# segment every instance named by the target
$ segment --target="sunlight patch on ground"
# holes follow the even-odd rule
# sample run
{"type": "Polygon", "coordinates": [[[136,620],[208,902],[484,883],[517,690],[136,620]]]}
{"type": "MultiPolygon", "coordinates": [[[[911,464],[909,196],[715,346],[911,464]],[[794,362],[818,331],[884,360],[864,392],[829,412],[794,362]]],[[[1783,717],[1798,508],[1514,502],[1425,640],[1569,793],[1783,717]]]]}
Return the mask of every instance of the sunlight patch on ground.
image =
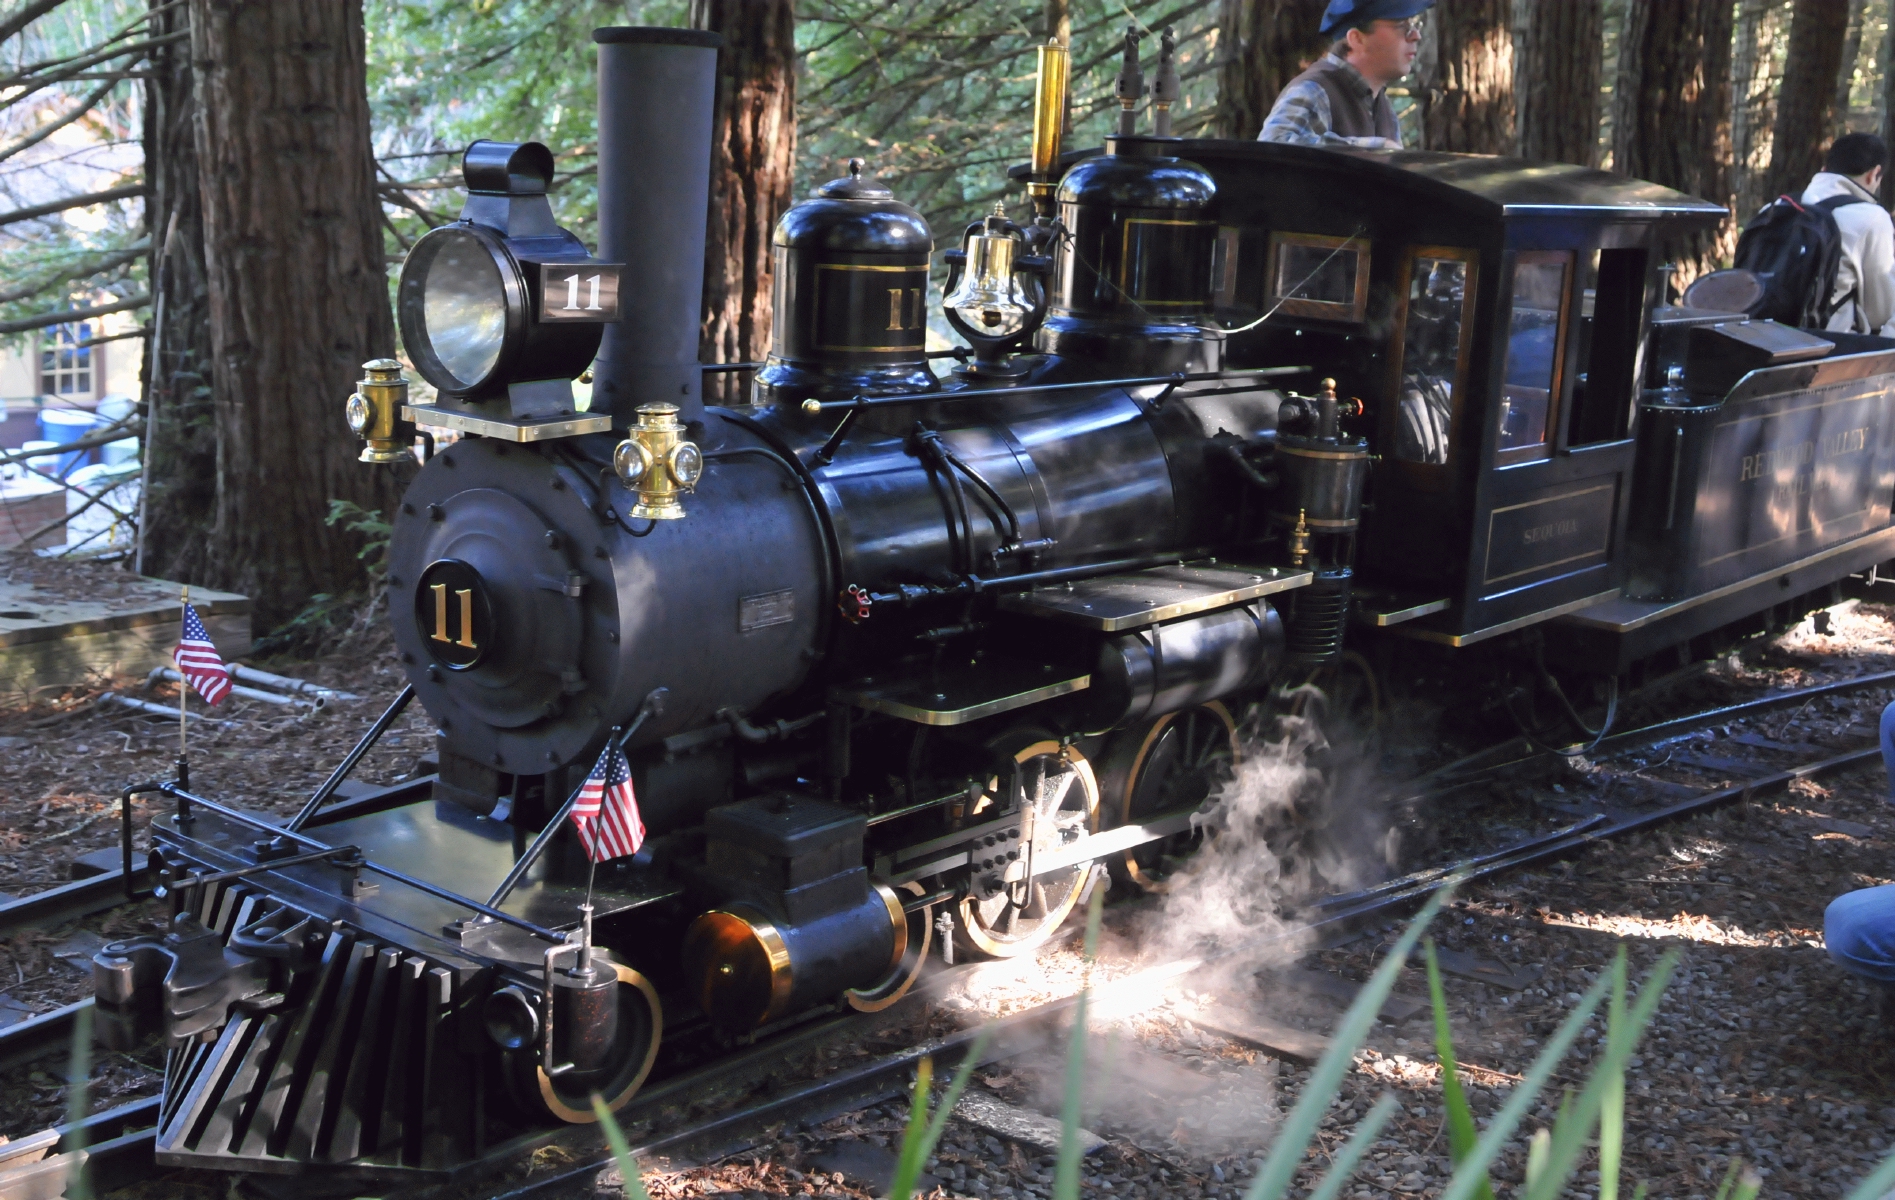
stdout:
{"type": "Polygon", "coordinates": [[[1713,945],[1765,948],[1808,946],[1820,949],[1823,944],[1820,931],[1794,928],[1752,932],[1734,923],[1720,922],[1704,915],[1684,912],[1662,919],[1623,914],[1583,913],[1557,914],[1542,911],[1538,919],[1545,925],[1603,932],[1619,938],[1653,940],[1681,940],[1713,945]]]}

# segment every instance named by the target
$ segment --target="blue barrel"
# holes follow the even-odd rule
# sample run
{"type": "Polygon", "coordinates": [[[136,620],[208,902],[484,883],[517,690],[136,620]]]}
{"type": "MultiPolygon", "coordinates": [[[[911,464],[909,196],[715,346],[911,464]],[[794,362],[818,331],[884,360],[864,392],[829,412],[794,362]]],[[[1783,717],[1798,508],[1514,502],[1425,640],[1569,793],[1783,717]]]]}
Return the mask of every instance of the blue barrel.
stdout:
{"type": "MultiPolygon", "coordinates": [[[[48,408],[40,411],[38,418],[43,440],[62,445],[77,441],[94,431],[102,422],[94,412],[74,409],[48,408]]],[[[55,475],[62,480],[81,466],[98,462],[97,449],[60,453],[55,475]]]]}

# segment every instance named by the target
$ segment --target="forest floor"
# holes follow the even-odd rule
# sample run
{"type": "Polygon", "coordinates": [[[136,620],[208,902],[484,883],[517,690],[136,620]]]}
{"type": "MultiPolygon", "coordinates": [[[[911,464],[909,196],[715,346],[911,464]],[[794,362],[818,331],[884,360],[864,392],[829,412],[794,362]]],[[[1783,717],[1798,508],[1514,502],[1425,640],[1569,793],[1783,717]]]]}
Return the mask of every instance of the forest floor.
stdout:
{"type": "MultiPolygon", "coordinates": [[[[1477,1113],[1493,1112],[1574,1000],[1625,946],[1636,979],[1669,949],[1682,956],[1666,999],[1632,1069],[1625,1174],[1658,1197],[1710,1197],[1733,1158],[1759,1167],[1769,1196],[1839,1197],[1888,1150],[1895,1116],[1895,1041],[1877,1026],[1871,991],[1836,969],[1821,948],[1822,909],[1841,891],[1890,881],[1895,818],[1880,768],[1844,774],[1594,849],[1573,862],[1469,886],[1433,930],[1440,947],[1515,970],[1514,989],[1447,977],[1454,1030],[1477,1113]]],[[[1325,1033],[1340,1006],[1293,983],[1310,970],[1363,979],[1393,935],[1391,927],[1331,947],[1301,946],[1251,970],[1154,989],[1141,1009],[1096,1020],[1087,1123],[1106,1143],[1085,1161],[1086,1194],[1135,1200],[1163,1196],[1225,1200],[1239,1196],[1308,1071],[1217,1034],[1213,1006],[1325,1033]]],[[[74,857],[118,845],[110,808],[122,786],[170,772],[178,726],[90,703],[108,680],[0,713],[0,891],[23,895],[64,881],[74,857]]],[[[1450,858],[1481,842],[1481,822],[1550,827],[1588,800],[1634,810],[1871,741],[1888,689],[1872,689],[1732,723],[1640,754],[1514,774],[1432,816],[1460,833],[1425,852],[1450,858]]],[[[304,716],[241,700],[224,706],[225,726],[191,730],[194,787],[253,811],[293,812],[402,684],[385,642],[371,638],[313,660],[259,664],[363,696],[304,716]]],[[[1403,1107],[1346,1195],[1365,1198],[1435,1196],[1449,1171],[1432,1034],[1425,1008],[1378,1025],[1321,1133],[1325,1151],[1337,1147],[1377,1095],[1393,1091],[1403,1107]]],[[[873,1194],[877,1163],[906,1120],[905,1103],[869,1108],[718,1164],[650,1167],[651,1195],[873,1194]]],[[[1828,636],[1803,626],[1754,642],[1665,702],[1672,713],[1895,666],[1895,607],[1863,602],[1837,611],[1828,636]]],[[[87,995],[89,948],[112,936],[155,927],[150,905],[0,942],[0,1024],[87,995]]],[[[1052,1160],[1046,1150],[955,1120],[930,1169],[943,1195],[1015,1200],[1049,1196],[1052,1160]]],[[[1069,943],[1033,964],[994,966],[929,1001],[921,1026],[974,1021],[1073,988],[1085,972],[1069,943]]],[[[16,1136],[61,1119],[66,1101],[58,1067],[42,1063],[0,1072],[0,1134],[16,1136]]],[[[999,1100],[1056,1113],[1064,1052],[1052,1049],[985,1068],[974,1086],[999,1100]]],[[[1110,908],[1101,968],[1118,973],[1151,959],[1156,934],[1182,910],[1148,901],[1110,908]]],[[[432,750],[432,727],[413,709],[355,774],[367,783],[396,782],[432,750]]],[[[94,1109],[156,1090],[158,1057],[104,1055],[94,1072],[94,1109]]],[[[141,1186],[143,1195],[224,1195],[200,1176],[141,1186]]],[[[1522,1178],[1524,1137],[1494,1172],[1503,1185],[1522,1178]]],[[[1408,969],[1397,992],[1425,998],[1425,979],[1408,969]]],[[[1584,1052],[1561,1068],[1562,1083],[1585,1078],[1584,1052]]],[[[869,1051],[860,1045],[836,1050],[840,1062],[869,1051]]]]}

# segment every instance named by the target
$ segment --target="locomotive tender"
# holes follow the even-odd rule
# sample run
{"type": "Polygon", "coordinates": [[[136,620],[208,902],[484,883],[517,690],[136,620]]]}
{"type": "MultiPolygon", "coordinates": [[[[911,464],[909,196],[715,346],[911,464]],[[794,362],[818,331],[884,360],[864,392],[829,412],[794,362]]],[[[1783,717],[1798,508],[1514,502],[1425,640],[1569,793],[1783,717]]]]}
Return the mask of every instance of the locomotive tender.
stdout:
{"type": "Polygon", "coordinates": [[[858,165],[789,212],[777,227],[774,343],[744,406],[705,406],[696,356],[716,37],[682,29],[602,29],[600,43],[600,245],[596,256],[552,221],[544,147],[480,142],[467,151],[463,216],[415,245],[397,291],[405,346],[439,398],[409,405],[399,363],[375,361],[347,410],[369,462],[411,464],[412,423],[462,431],[408,481],[389,550],[390,619],[410,686],[293,821],[269,822],[170,783],[176,808],[152,821],[152,855],[176,912],[169,933],[108,944],[94,961],[101,1026],[118,1045],[160,1031],[169,1043],[158,1160],[246,1171],[450,1172],[626,1102],[667,1054],[708,1053],[843,1005],[873,1012],[902,997],[934,945],[998,957],[1033,951],[1105,876],[1151,889],[1234,758],[1242,706],[1338,657],[1347,638],[1413,638],[1457,647],[1540,631],[1549,650],[1619,672],[1636,659],[1894,557],[1895,425],[1888,419],[1895,345],[1662,305],[1659,247],[1724,211],[1661,187],[1581,167],[1415,152],[1334,151],[1169,137],[1169,39],[1151,94],[1156,134],[1135,132],[1145,88],[1128,38],[1119,133],[1098,152],[1060,154],[1065,51],[1044,48],[1024,225],[996,210],[950,251],[944,315],[970,346],[952,369],[925,348],[934,232],[858,165]],[[563,811],[609,738],[626,748],[650,841],[590,877],[563,811]],[[438,773],[330,803],[345,774],[414,696],[438,725],[438,773]],[[575,405],[572,380],[591,369],[590,405],[575,405]]]}

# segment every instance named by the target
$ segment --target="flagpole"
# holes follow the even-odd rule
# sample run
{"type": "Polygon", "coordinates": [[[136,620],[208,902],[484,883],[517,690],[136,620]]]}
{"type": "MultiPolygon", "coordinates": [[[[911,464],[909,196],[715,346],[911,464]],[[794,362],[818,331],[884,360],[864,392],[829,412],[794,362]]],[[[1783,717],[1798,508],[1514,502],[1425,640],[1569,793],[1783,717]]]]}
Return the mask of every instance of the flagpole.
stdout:
{"type": "Polygon", "coordinates": [[[583,931],[580,958],[580,970],[590,970],[591,964],[593,939],[592,934],[594,909],[592,901],[597,862],[588,850],[589,866],[585,902],[581,907],[583,931]]]}
{"type": "MultiPolygon", "coordinates": [[[[180,745],[179,766],[180,784],[188,786],[187,710],[186,705],[188,686],[183,665],[174,649],[174,664],[179,674],[179,725],[180,745]]],[[[180,622],[182,627],[185,621],[189,603],[189,587],[187,583],[182,585],[180,622]]]]}

